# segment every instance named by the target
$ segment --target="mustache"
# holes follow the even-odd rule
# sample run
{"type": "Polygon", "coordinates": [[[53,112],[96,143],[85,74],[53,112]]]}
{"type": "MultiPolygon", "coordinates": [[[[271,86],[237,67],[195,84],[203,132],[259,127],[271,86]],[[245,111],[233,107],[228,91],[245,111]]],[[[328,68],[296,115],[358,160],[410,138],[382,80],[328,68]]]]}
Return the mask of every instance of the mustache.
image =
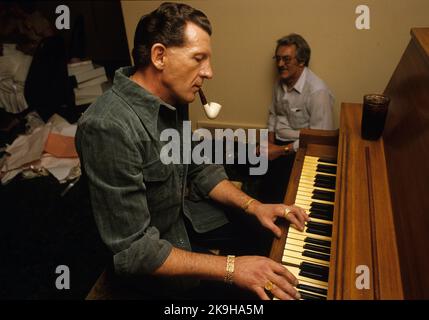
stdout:
{"type": "Polygon", "coordinates": [[[278,68],[277,68],[279,72],[284,72],[282,71],[288,70],[288,68],[280,67],[278,68]]]}

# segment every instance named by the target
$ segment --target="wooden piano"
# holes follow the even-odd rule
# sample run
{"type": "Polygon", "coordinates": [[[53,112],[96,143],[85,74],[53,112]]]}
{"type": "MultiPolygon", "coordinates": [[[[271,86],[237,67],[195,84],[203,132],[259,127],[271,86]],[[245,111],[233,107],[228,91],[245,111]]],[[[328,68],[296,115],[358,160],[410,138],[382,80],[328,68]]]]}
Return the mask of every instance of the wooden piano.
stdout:
{"type": "Polygon", "coordinates": [[[413,28],[411,32],[411,40],[384,92],[391,98],[383,137],[377,141],[368,141],[361,139],[360,128],[362,104],[343,103],[341,107],[340,126],[339,131],[301,130],[300,143],[284,202],[288,204],[295,203],[306,208],[312,218],[303,234],[291,228],[284,220],[280,221],[283,236],[273,242],[270,257],[282,263],[297,276],[300,282],[299,289],[304,299],[429,299],[429,28],[413,28]]]}

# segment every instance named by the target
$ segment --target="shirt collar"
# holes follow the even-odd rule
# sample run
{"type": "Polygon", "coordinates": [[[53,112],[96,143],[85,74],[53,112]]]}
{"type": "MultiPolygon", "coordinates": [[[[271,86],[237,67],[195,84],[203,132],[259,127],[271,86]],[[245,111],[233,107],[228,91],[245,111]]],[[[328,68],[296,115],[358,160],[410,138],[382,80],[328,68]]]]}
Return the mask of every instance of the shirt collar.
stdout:
{"type": "MultiPolygon", "coordinates": [[[[298,80],[295,84],[292,89],[293,90],[297,91],[298,93],[302,93],[306,81],[307,73],[307,67],[304,67],[303,71],[300,76],[298,80]]],[[[282,84],[282,87],[285,92],[287,92],[287,86],[284,84],[282,84]]]]}
{"type": "Polygon", "coordinates": [[[115,73],[112,90],[126,102],[134,111],[151,134],[155,135],[157,131],[157,122],[160,108],[165,106],[166,110],[170,110],[175,112],[176,108],[165,102],[158,97],[152,94],[129,78],[135,71],[135,67],[124,67],[118,69],[115,73]]]}

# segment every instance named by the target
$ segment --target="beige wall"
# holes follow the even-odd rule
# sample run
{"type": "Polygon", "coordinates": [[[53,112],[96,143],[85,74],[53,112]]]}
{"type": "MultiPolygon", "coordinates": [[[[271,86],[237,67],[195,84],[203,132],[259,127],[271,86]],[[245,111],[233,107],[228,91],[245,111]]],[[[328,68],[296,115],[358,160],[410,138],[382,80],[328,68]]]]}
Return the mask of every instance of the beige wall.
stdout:
{"type": "MultiPolygon", "coordinates": [[[[337,124],[340,102],[360,102],[363,94],[371,92],[383,92],[410,38],[409,32],[411,27],[420,26],[429,26],[429,0],[252,0],[207,0],[205,1],[183,1],[205,12],[211,21],[214,31],[212,38],[214,78],[204,84],[204,90],[208,99],[223,104],[223,109],[220,115],[215,121],[219,122],[258,127],[265,126],[275,73],[272,59],[275,41],[282,36],[292,32],[300,33],[306,38],[312,49],[310,68],[326,82],[336,97],[335,111],[337,124]],[[371,30],[356,30],[355,25],[355,8],[361,4],[369,5],[371,12],[371,30]]],[[[129,44],[132,49],[134,30],[140,16],[156,8],[163,1],[122,1],[122,5],[129,44]]],[[[197,121],[206,119],[197,99],[191,106],[191,117],[194,126],[197,121]]]]}

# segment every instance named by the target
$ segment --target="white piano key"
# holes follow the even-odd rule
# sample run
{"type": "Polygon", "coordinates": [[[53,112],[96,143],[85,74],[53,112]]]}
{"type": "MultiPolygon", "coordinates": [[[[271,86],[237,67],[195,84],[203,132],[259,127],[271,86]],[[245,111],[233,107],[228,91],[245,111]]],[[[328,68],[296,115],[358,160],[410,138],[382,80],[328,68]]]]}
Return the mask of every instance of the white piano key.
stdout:
{"type": "Polygon", "coordinates": [[[305,231],[301,232],[297,230],[292,227],[290,227],[288,231],[288,235],[291,234],[293,234],[295,239],[305,239],[305,237],[310,237],[316,239],[328,241],[330,241],[333,239],[330,237],[316,234],[308,233],[305,231]]]}

